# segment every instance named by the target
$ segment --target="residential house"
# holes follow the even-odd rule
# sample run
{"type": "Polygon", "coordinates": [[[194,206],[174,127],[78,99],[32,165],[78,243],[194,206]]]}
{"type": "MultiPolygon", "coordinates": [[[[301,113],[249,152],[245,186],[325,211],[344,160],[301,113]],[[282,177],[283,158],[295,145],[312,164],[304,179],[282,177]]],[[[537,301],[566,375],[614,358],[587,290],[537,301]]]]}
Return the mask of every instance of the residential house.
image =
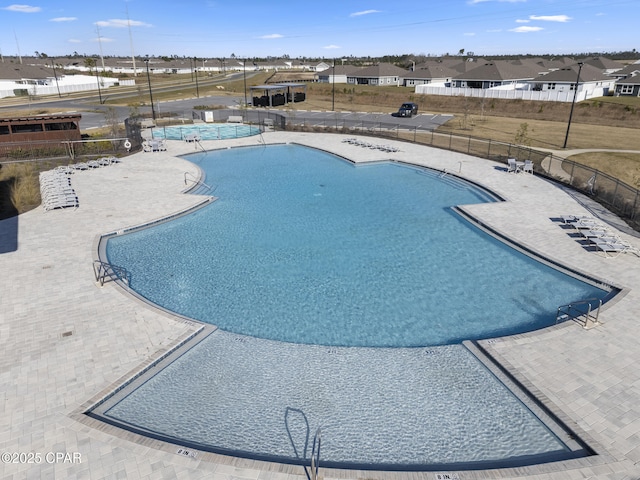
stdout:
{"type": "Polygon", "coordinates": [[[614,89],[615,79],[604,74],[600,69],[588,64],[583,64],[581,69],[578,63],[574,65],[556,70],[550,72],[539,76],[531,80],[530,84],[533,90],[546,92],[547,91],[552,91],[560,93],[572,92],[578,83],[578,99],[583,100],[589,98],[608,95],[609,91],[614,89]],[[580,72],[580,78],[578,78],[578,72],[580,72]]]}
{"type": "Polygon", "coordinates": [[[532,64],[520,62],[511,62],[499,60],[498,61],[488,62],[467,71],[459,74],[452,79],[452,86],[460,88],[490,89],[498,87],[506,87],[511,89],[526,88],[527,82],[536,77],[538,73],[532,64]]]}
{"type": "MultiPolygon", "coordinates": [[[[615,96],[629,96],[640,97],[640,71],[635,71],[626,78],[617,80],[615,86],[615,96]]],[[[637,64],[636,67],[640,67],[637,64]]]]}
{"type": "Polygon", "coordinates": [[[403,77],[403,86],[412,86],[424,84],[429,84],[433,86],[451,86],[451,82],[452,78],[459,74],[458,70],[440,62],[428,62],[417,67],[412,71],[406,73],[403,77]]]}
{"type": "Polygon", "coordinates": [[[359,71],[363,70],[363,68],[352,65],[336,65],[335,67],[331,67],[315,74],[317,83],[341,83],[346,84],[348,76],[354,76],[359,71]]]}
{"type": "Polygon", "coordinates": [[[387,63],[382,63],[380,64],[364,68],[347,76],[347,83],[350,84],[365,85],[388,86],[400,86],[402,77],[407,74],[408,71],[394,65],[387,63]]]}

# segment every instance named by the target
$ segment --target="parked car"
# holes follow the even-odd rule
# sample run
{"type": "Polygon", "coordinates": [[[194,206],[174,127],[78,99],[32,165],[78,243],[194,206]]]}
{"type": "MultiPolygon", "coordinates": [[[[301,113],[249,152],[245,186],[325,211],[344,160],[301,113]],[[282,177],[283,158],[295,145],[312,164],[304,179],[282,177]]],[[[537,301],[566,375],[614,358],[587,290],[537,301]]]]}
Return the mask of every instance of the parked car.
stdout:
{"type": "Polygon", "coordinates": [[[419,112],[417,103],[407,102],[402,104],[398,111],[391,115],[399,117],[411,117],[419,112]]]}

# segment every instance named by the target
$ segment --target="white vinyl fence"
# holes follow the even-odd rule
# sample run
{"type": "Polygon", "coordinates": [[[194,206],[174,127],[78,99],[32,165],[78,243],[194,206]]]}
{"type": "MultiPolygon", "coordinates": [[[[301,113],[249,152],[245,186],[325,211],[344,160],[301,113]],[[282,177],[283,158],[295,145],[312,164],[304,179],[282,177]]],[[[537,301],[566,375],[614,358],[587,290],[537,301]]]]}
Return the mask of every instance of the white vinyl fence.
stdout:
{"type": "MultiPolygon", "coordinates": [[[[573,102],[574,91],[559,91],[549,90],[545,91],[521,90],[486,89],[470,88],[442,87],[435,87],[427,85],[417,85],[414,92],[418,94],[452,96],[460,96],[482,98],[509,99],[535,100],[542,101],[565,102],[573,102]]],[[[577,92],[576,101],[581,101],[590,98],[603,96],[604,92],[602,88],[595,88],[591,90],[580,90],[577,92]]]]}
{"type": "MultiPolygon", "coordinates": [[[[16,96],[14,90],[26,90],[28,95],[32,96],[43,95],[49,95],[66,94],[84,91],[98,90],[97,80],[92,82],[76,84],[65,84],[61,82],[57,87],[54,81],[52,85],[42,85],[14,84],[11,89],[7,89],[6,83],[3,85],[4,89],[0,90],[0,98],[16,96]]],[[[123,86],[135,86],[135,80],[131,79],[123,80],[102,78],[100,84],[100,88],[105,89],[116,84],[123,86]]]]}

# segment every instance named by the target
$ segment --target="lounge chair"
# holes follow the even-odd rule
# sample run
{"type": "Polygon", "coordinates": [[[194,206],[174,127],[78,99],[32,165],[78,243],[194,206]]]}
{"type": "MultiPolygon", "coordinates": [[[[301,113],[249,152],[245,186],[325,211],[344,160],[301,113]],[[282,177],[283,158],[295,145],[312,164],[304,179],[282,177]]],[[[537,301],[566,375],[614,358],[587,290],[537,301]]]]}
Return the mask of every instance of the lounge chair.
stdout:
{"type": "Polygon", "coordinates": [[[605,229],[604,225],[594,220],[590,219],[582,219],[577,221],[569,223],[571,226],[577,230],[592,230],[605,229]]]}
{"type": "Polygon", "coordinates": [[[510,173],[518,173],[520,172],[520,168],[517,163],[517,160],[514,158],[510,158],[507,160],[508,168],[507,172],[510,173]]]}
{"type": "Polygon", "coordinates": [[[577,216],[575,215],[563,215],[560,217],[563,222],[563,223],[568,224],[574,222],[576,222],[582,220],[596,220],[591,217],[586,216],[582,215],[577,216]]]}
{"type": "Polygon", "coordinates": [[[603,253],[605,257],[616,257],[622,253],[634,253],[635,255],[640,257],[640,251],[636,248],[629,244],[620,240],[613,242],[608,242],[597,239],[594,242],[596,249],[603,253]]]}
{"type": "Polygon", "coordinates": [[[534,165],[533,162],[529,160],[525,160],[524,165],[522,168],[522,170],[524,173],[528,173],[533,174],[534,172],[533,167],[534,169],[534,165]]]}

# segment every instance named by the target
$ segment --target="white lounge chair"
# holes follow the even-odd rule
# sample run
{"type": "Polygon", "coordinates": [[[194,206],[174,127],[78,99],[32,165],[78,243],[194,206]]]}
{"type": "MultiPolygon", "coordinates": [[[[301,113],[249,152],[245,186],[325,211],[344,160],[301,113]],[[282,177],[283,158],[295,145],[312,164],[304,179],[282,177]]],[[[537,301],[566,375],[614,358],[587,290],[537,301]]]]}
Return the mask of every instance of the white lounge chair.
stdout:
{"type": "Polygon", "coordinates": [[[528,173],[533,174],[534,172],[534,166],[533,162],[529,160],[525,160],[524,165],[522,168],[522,170],[524,173],[528,173]]]}
{"type": "Polygon", "coordinates": [[[562,223],[568,224],[574,222],[576,222],[582,220],[595,220],[591,217],[590,217],[583,215],[563,215],[559,218],[564,222],[562,223]]]}
{"type": "Polygon", "coordinates": [[[601,251],[606,257],[616,257],[622,253],[634,253],[635,255],[640,257],[640,251],[636,248],[629,244],[620,240],[613,242],[608,242],[597,239],[594,242],[597,250],[601,251]]]}

